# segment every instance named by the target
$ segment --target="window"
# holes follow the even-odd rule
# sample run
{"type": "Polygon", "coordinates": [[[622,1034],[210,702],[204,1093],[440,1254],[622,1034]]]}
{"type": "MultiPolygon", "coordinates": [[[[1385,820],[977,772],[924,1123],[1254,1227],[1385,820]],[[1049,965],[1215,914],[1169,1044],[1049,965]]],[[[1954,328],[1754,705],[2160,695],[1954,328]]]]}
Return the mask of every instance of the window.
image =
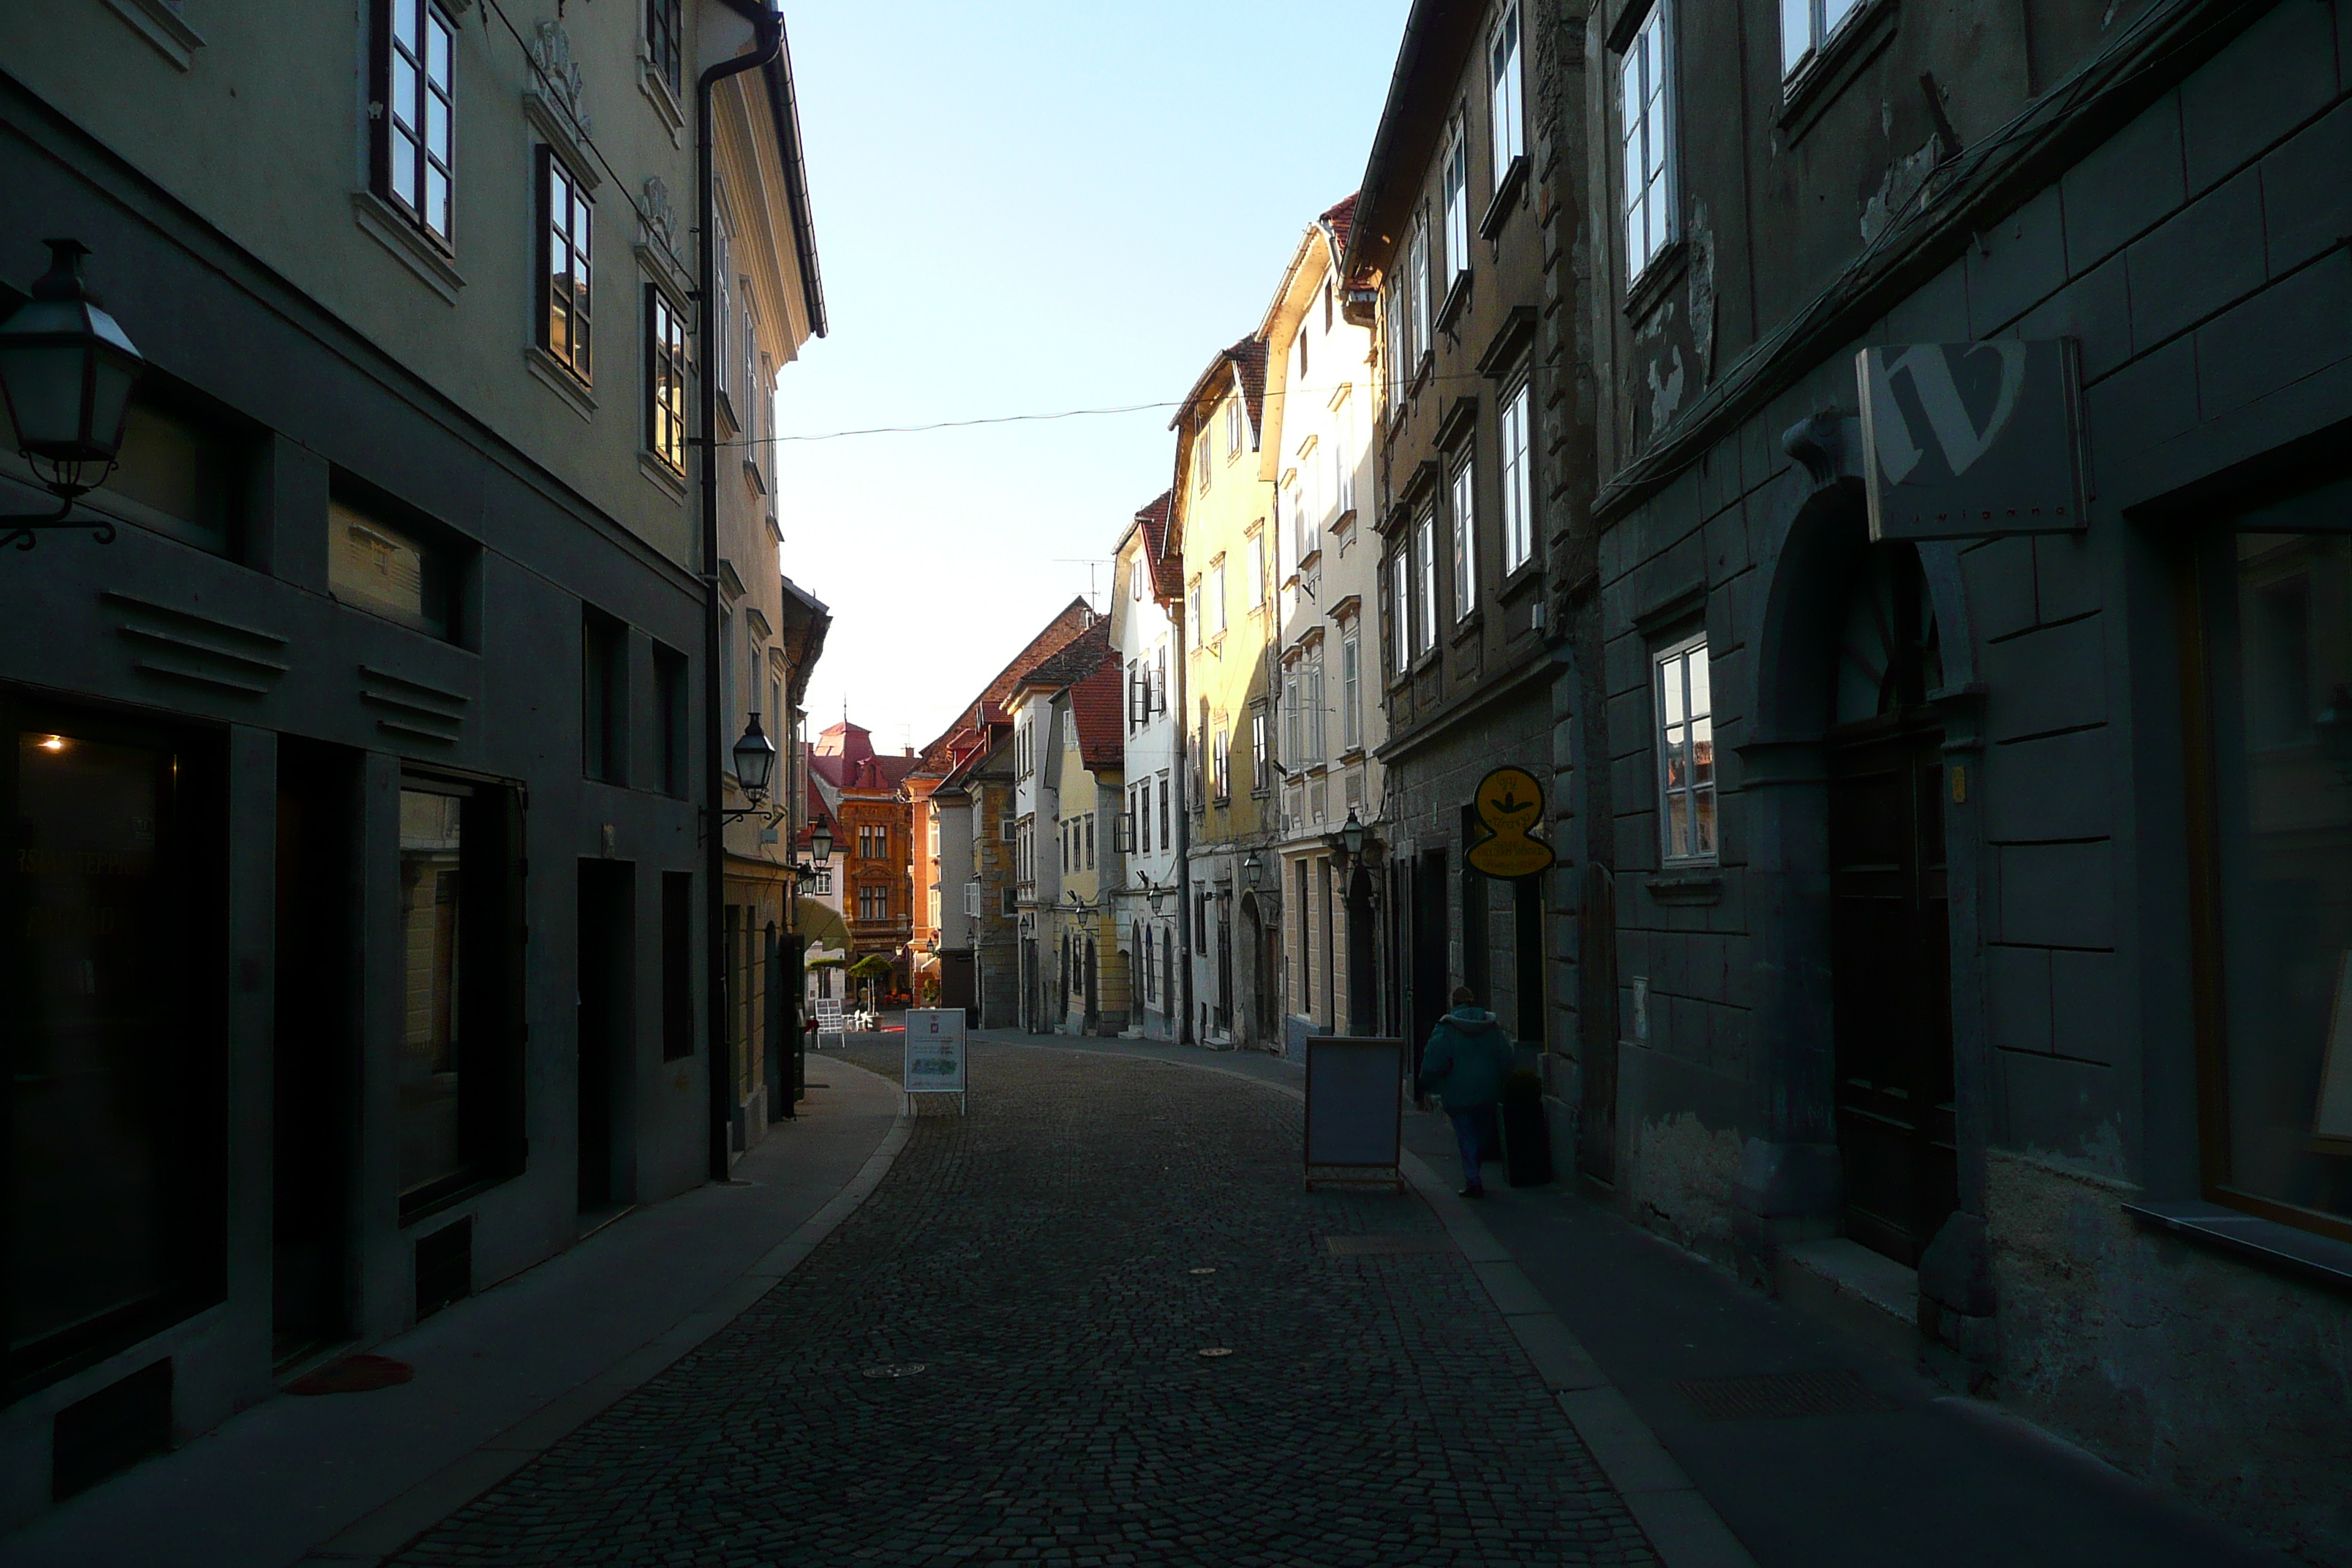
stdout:
{"type": "Polygon", "coordinates": [[[1252,785],[1254,793],[1263,795],[1270,789],[1272,781],[1271,750],[1268,744],[1268,721],[1264,707],[1258,706],[1251,712],[1252,785]]]}
{"type": "Polygon", "coordinates": [[[1468,157],[1465,130],[1458,115],[1451,127],[1442,165],[1443,189],[1443,248],[1439,276],[1448,292],[1471,265],[1469,215],[1467,209],[1468,157]]]}
{"type": "Polygon", "coordinates": [[[1017,841],[1018,821],[1009,814],[1001,822],[1001,840],[1009,843],[1017,841]]]}
{"type": "Polygon", "coordinates": [[[871,860],[887,859],[890,855],[890,835],[887,826],[861,826],[858,829],[858,854],[860,858],[871,860]]]}
{"type": "Polygon", "coordinates": [[[1309,336],[1303,319],[1297,338],[1297,376],[1303,384],[1308,374],[1309,358],[1309,336]]]}
{"type": "Polygon", "coordinates": [[[1341,699],[1340,720],[1341,747],[1343,753],[1360,750],[1362,743],[1360,716],[1360,654],[1359,627],[1351,621],[1341,633],[1341,699]]]}
{"type": "Polygon", "coordinates": [[[814,892],[823,895],[830,895],[833,890],[833,870],[829,862],[824,865],[817,868],[814,882],[814,892]]]}
{"type": "Polygon", "coordinates": [[[682,478],[687,468],[686,383],[688,362],[683,317],[661,289],[649,283],[646,287],[646,444],[651,454],[669,470],[682,478]]]}
{"type": "Polygon", "coordinates": [[[1158,777],[1159,825],[1159,842],[1163,849],[1171,846],[1171,793],[1170,773],[1162,773],[1158,777]]]}
{"type": "Polygon", "coordinates": [[[1491,38],[1488,52],[1493,176],[1499,186],[1513,163],[1524,153],[1519,26],[1517,5],[1507,5],[1491,38]]]}
{"type": "Polygon", "coordinates": [[[1323,331],[1328,334],[1334,329],[1335,291],[1333,282],[1327,279],[1321,291],[1322,317],[1323,331]]]}
{"type": "Polygon", "coordinates": [[[675,93],[682,92],[682,0],[645,0],[646,57],[656,75],[675,93]]]}
{"type": "Polygon", "coordinates": [[[1281,697],[1283,714],[1283,755],[1293,768],[1298,766],[1306,754],[1304,734],[1303,680],[1300,668],[1295,663],[1286,667],[1284,672],[1281,697]]]}
{"type": "Polygon", "coordinates": [[[1167,710],[1167,650],[1164,645],[1155,651],[1155,663],[1151,677],[1151,699],[1152,710],[1155,714],[1164,714],[1167,710]]]}
{"type": "Polygon", "coordinates": [[[1193,452],[1196,474],[1196,488],[1204,491],[1210,487],[1212,470],[1210,447],[1205,425],[1194,433],[1193,452]]]}
{"type": "Polygon", "coordinates": [[[338,497],[329,501],[330,591],[337,600],[438,637],[452,637],[456,628],[456,574],[450,552],[338,497]]]}
{"type": "Polygon", "coordinates": [[[1095,869],[1097,865],[1097,830],[1096,813],[1089,812],[1084,820],[1085,855],[1085,865],[1087,869],[1095,869]]]}
{"type": "Polygon", "coordinates": [[[1530,387],[1524,383],[1508,395],[1503,407],[1499,429],[1501,468],[1500,485],[1503,511],[1503,562],[1506,576],[1526,563],[1532,556],[1533,475],[1528,448],[1530,387]]]}
{"type": "Polygon", "coordinates": [[[1436,646],[1439,606],[1434,510],[1425,510],[1415,530],[1414,550],[1419,581],[1419,600],[1415,620],[1415,654],[1427,653],[1436,646]]]}
{"type": "Polygon", "coordinates": [[[374,78],[371,108],[374,192],[444,249],[454,249],[454,42],[457,27],[434,0],[378,0],[374,78]]]}
{"type": "Polygon", "coordinates": [[[1223,636],[1227,629],[1227,589],[1224,561],[1221,555],[1211,566],[1208,591],[1213,619],[1211,636],[1223,636]]]}
{"type": "Polygon", "coordinates": [[[1204,637],[1203,603],[1203,592],[1202,581],[1196,577],[1188,584],[1188,616],[1191,643],[1196,648],[1202,645],[1204,637]]]}
{"type": "Polygon", "coordinates": [[[572,174],[550,146],[539,148],[540,227],[539,232],[539,347],[561,363],[583,384],[592,380],[591,279],[592,206],[572,174]]]}
{"type": "Polygon", "coordinates": [[[1408,545],[1400,547],[1391,556],[1390,565],[1391,606],[1390,645],[1392,673],[1401,675],[1409,668],[1414,643],[1412,629],[1412,608],[1413,578],[1411,552],[1408,545]]]}
{"type": "Polygon", "coordinates": [[[1304,700],[1307,721],[1307,743],[1306,761],[1309,766],[1319,766],[1327,761],[1327,731],[1325,696],[1325,670],[1319,648],[1306,666],[1304,700]]]}
{"type": "Polygon", "coordinates": [[[412,1213],[520,1169],[522,1062],[519,816],[504,790],[413,777],[399,791],[399,847],[403,977],[396,1000],[402,1021],[395,1068],[398,1185],[404,1212],[412,1213]]]}
{"type": "Polygon", "coordinates": [[[1229,734],[1226,727],[1221,724],[1215,730],[1212,753],[1212,789],[1214,799],[1221,805],[1230,800],[1230,750],[1229,734]]]}
{"type": "Polygon", "coordinates": [[[1706,641],[1700,637],[1677,645],[1655,658],[1662,860],[1668,864],[1712,861],[1717,854],[1716,802],[1709,669],[1706,641]]]}
{"type": "Polygon", "coordinates": [[[1264,608],[1266,597],[1265,589],[1267,578],[1265,542],[1263,531],[1253,531],[1249,536],[1250,574],[1250,608],[1264,608]]]}
{"type": "Polygon", "coordinates": [[[1658,0],[1626,50],[1622,68],[1622,115],[1623,198],[1626,227],[1628,283],[1637,279],[1672,237],[1669,110],[1665,26],[1666,0],[1658,0]]]}
{"type": "Polygon", "coordinates": [[[1784,79],[1795,78],[1849,18],[1862,8],[1862,0],[1780,0],[1781,9],[1783,71],[1784,79]]]}
{"type": "Polygon", "coordinates": [[[1229,460],[1238,456],[1242,450],[1243,437],[1243,410],[1238,397],[1227,401],[1224,409],[1224,439],[1225,452],[1229,460]]]}
{"type": "Polygon", "coordinates": [[[859,887],[857,890],[858,918],[862,921],[877,921],[887,920],[890,914],[888,889],[887,884],[868,883],[859,887]]]}
{"type": "Polygon", "coordinates": [[[1411,294],[1412,348],[1412,361],[1406,368],[1408,376],[1416,373],[1421,360],[1428,353],[1431,342],[1429,319],[1433,280],[1431,276],[1427,229],[1424,224],[1416,223],[1409,241],[1408,284],[1411,294]]]}
{"type": "Polygon", "coordinates": [[[627,627],[613,618],[583,605],[582,655],[583,723],[583,769],[586,778],[616,784],[626,783],[627,627]]]}
{"type": "Polygon", "coordinates": [[[658,715],[662,790],[670,795],[683,797],[688,792],[688,666],[685,655],[656,644],[653,659],[658,715]]]}
{"type": "Polygon", "coordinates": [[[1018,912],[1018,890],[1012,888],[1002,889],[1000,908],[1002,915],[1008,917],[1015,916],[1018,912]]]}
{"type": "Polygon", "coordinates": [[[2352,798],[2343,786],[2352,655],[2352,540],[2336,533],[2248,532],[2212,538],[2202,552],[2199,597],[2210,663],[2202,736],[2191,735],[2193,765],[2210,768],[2210,858],[2201,901],[2221,952],[2211,987],[2219,992],[2205,1064],[2207,1191],[2219,1201],[2352,1240],[2352,798]]]}
{"type": "Polygon", "coordinates": [[[1457,621],[1466,617],[1476,605],[1477,574],[1475,536],[1475,464],[1466,457],[1452,473],[1449,499],[1451,530],[1454,613],[1457,621]]]}
{"type": "Polygon", "coordinates": [[[252,491],[252,460],[257,450],[257,432],[229,411],[152,369],[142,374],[128,408],[117,464],[83,504],[216,554],[235,557],[243,542],[240,536],[252,491]]]}

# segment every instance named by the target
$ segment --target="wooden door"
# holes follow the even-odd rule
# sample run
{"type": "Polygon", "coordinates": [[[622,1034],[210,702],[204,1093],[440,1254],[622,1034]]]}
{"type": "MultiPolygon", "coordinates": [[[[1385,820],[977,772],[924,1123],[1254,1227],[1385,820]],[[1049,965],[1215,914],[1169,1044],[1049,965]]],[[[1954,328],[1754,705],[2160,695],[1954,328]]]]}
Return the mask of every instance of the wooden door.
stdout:
{"type": "Polygon", "coordinates": [[[1949,1004],[1949,954],[1942,804],[1941,731],[1915,707],[1842,727],[1829,737],[1829,829],[1837,1134],[1843,1168],[1847,1235],[1902,1263],[1914,1266],[1940,1225],[1958,1207],[1956,1118],[1949,1004]]]}

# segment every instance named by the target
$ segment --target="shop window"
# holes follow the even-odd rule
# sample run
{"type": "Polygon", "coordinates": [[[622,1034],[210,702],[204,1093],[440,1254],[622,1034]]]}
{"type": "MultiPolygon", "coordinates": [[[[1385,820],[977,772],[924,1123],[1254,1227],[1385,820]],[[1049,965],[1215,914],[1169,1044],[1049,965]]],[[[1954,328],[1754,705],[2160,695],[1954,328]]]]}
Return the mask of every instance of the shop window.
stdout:
{"type": "Polygon", "coordinates": [[[242,549],[258,436],[254,426],[209,400],[152,372],[143,378],[130,405],[117,465],[84,504],[90,510],[143,527],[215,554],[234,557],[242,549]]]}
{"type": "Polygon", "coordinates": [[[0,719],[13,742],[0,778],[0,819],[12,826],[12,852],[0,859],[0,994],[7,997],[8,1027],[0,1032],[7,1128],[0,1151],[0,1310],[6,1313],[4,1382],[11,1395],[109,1355],[225,1297],[224,816],[219,759],[209,743],[164,731],[12,703],[0,694],[0,719]]]}
{"type": "Polygon", "coordinates": [[[2207,971],[2204,1151],[2207,1190],[2216,1200],[2352,1240],[2352,535],[2243,531],[2209,546],[2200,565],[2203,644],[2210,651],[2210,707],[2191,753],[2210,770],[2210,858],[2202,927],[2218,936],[2220,965],[2207,971]]]}
{"type": "Polygon", "coordinates": [[[520,810],[511,791],[415,775],[404,781],[398,799],[403,972],[400,1038],[395,1072],[398,1182],[404,1221],[520,1171],[522,1075],[520,810]]]}

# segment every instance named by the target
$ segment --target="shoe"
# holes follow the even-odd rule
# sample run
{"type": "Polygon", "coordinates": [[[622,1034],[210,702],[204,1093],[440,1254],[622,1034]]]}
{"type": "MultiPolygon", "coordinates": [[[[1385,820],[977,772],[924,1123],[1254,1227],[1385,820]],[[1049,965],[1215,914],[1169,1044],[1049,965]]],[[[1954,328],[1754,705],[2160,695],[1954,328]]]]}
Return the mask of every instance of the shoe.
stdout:
{"type": "Polygon", "coordinates": [[[1483,1185],[1472,1185],[1457,1190],[1457,1196],[1468,1199],[1482,1199],[1486,1195],[1483,1185]]]}

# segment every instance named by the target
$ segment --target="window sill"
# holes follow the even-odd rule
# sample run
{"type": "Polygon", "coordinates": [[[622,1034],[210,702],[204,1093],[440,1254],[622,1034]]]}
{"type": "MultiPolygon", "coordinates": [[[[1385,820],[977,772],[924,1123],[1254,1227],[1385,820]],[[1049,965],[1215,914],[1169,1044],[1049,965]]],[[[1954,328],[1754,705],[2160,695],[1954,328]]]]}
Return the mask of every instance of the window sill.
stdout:
{"type": "Polygon", "coordinates": [[[205,41],[185,20],[173,0],[106,0],[111,9],[179,71],[190,71],[195,51],[205,47],[205,41]]]}
{"type": "Polygon", "coordinates": [[[1497,183],[1495,193],[1477,225],[1481,238],[1495,242],[1507,224],[1510,216],[1521,203],[1528,177],[1528,159],[1523,153],[1514,157],[1497,183]]]}
{"type": "Polygon", "coordinates": [[[371,191],[362,189],[351,193],[355,223],[413,272],[446,303],[455,305],[467,282],[449,259],[393,206],[371,191]]]}
{"type": "Polygon", "coordinates": [[[1506,602],[1515,602],[1542,581],[1541,556],[1532,554],[1528,560],[1508,572],[1499,589],[1497,597],[1506,602]]]}
{"type": "Polygon", "coordinates": [[[584,423],[592,423],[597,405],[589,388],[559,359],[541,346],[535,343],[526,346],[525,364],[534,378],[558,395],[584,423]]]}
{"type": "Polygon", "coordinates": [[[748,458],[741,463],[744,479],[753,499],[763,498],[767,493],[767,487],[762,474],[757,463],[748,458]]]}
{"type": "Polygon", "coordinates": [[[1433,349],[1424,349],[1418,361],[1409,380],[1407,389],[1408,395],[1417,396],[1420,392],[1431,380],[1433,373],[1434,356],[1433,349]]]}
{"type": "Polygon", "coordinates": [[[1783,85],[1783,103],[1777,121],[1786,147],[1793,147],[1895,36],[1896,19],[1895,0],[1872,0],[1860,14],[1848,16],[1823,47],[1783,85]]]}
{"type": "Polygon", "coordinates": [[[1712,867],[1691,866],[1675,868],[1652,874],[1643,884],[1654,902],[1664,905],[1700,906],[1719,904],[1723,895],[1723,879],[1719,870],[1712,867]]]}
{"type": "Polygon", "coordinates": [[[1474,608],[1457,616],[1450,631],[1450,640],[1454,647],[1459,647],[1475,639],[1483,627],[1484,616],[1483,609],[1474,608]]]}
{"type": "Polygon", "coordinates": [[[639,87],[670,136],[674,147],[680,144],[685,124],[685,115],[676,94],[656,68],[652,61],[640,54],[639,87]]]}
{"type": "Polygon", "coordinates": [[[1638,323],[1650,316],[1668,291],[1685,274],[1687,258],[1686,248],[1680,237],[1668,242],[1628,286],[1624,309],[1627,319],[1638,323]]]}
{"type": "Polygon", "coordinates": [[[643,475],[677,502],[683,503],[687,498],[688,485],[686,476],[674,469],[654,455],[641,450],[637,455],[638,466],[643,475]]]}
{"type": "Polygon", "coordinates": [[[1466,311],[1472,291],[1473,273],[1469,268],[1465,268],[1456,271],[1435,317],[1435,325],[1438,331],[1451,335],[1463,314],[1466,311]]]}
{"type": "Polygon", "coordinates": [[[2346,1290],[2352,1290],[2352,1243],[2317,1235],[2208,1201],[2125,1203],[2124,1211],[2147,1223],[2236,1256],[2346,1290]]]}

